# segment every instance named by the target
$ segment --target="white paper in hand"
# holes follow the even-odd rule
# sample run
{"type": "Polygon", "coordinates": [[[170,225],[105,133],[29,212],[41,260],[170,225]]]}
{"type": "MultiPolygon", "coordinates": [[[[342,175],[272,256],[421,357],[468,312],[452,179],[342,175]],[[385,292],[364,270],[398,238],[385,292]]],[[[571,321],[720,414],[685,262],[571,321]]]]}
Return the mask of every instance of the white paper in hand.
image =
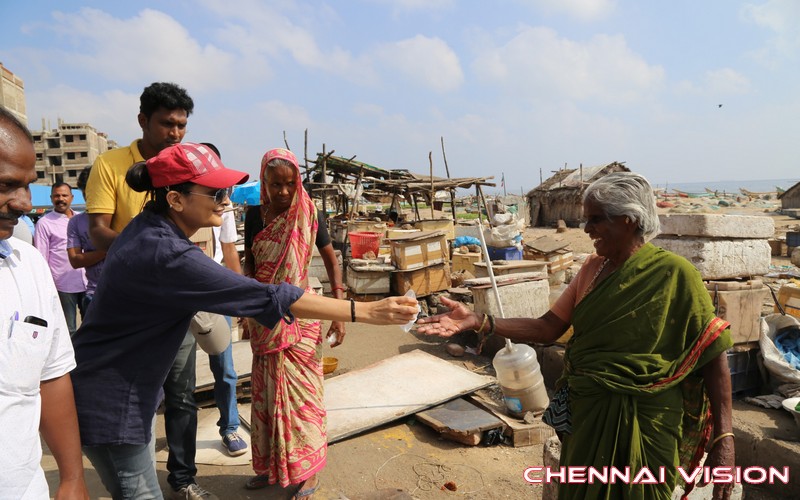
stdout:
{"type": "MultiPolygon", "coordinates": [[[[416,317],[408,323],[402,326],[403,331],[408,332],[412,329],[416,321],[416,317]]],[[[412,290],[408,290],[404,296],[409,297],[416,299],[416,293],[412,290]]],[[[417,305],[417,314],[418,316],[421,310],[418,302],[417,305]]]]}

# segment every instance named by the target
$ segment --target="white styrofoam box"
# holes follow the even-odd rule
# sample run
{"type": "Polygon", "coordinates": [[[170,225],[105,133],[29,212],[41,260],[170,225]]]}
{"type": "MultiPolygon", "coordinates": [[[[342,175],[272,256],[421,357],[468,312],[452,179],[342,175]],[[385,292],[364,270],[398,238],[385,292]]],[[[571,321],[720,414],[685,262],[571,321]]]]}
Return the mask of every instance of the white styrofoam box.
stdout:
{"type": "MultiPolygon", "coordinates": [[[[549,298],[549,284],[545,278],[540,280],[509,284],[498,283],[498,290],[503,307],[504,316],[508,318],[524,317],[531,318],[537,318],[545,313],[550,309],[549,298]]],[[[484,313],[499,316],[500,311],[491,286],[485,287],[472,287],[474,311],[480,314],[484,313]]]]}
{"type": "MultiPolygon", "coordinates": [[[[322,258],[316,246],[313,246],[312,258],[309,269],[309,277],[316,277],[321,283],[325,284],[329,283],[329,277],[322,258]]],[[[339,267],[342,268],[342,253],[338,250],[334,250],[339,267]]]]}
{"type": "Polygon", "coordinates": [[[353,293],[362,294],[386,294],[390,293],[390,275],[394,268],[393,266],[374,263],[356,266],[350,265],[347,270],[346,277],[348,286],[353,293]]]}
{"type": "Polygon", "coordinates": [[[695,236],[717,238],[738,238],[749,239],[772,238],[775,232],[774,223],[771,217],[765,216],[755,216],[712,214],[663,214],[659,216],[661,228],[661,235],[695,236]]]}
{"type": "Polygon", "coordinates": [[[695,237],[660,236],[652,240],[653,244],[684,257],[692,263],[699,271],[704,280],[737,278],[762,275],[768,273],[771,260],[771,250],[767,240],[759,239],[716,239],[695,237]]]}

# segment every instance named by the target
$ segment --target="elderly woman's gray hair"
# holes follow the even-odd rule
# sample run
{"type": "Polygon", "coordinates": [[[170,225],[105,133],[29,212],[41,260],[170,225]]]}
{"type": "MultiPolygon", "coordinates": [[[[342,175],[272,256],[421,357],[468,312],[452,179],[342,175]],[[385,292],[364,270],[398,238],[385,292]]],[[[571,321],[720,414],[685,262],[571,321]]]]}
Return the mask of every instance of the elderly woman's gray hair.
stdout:
{"type": "Polygon", "coordinates": [[[643,176],[632,172],[617,172],[605,176],[592,183],[586,190],[583,197],[584,202],[590,200],[602,207],[607,217],[620,216],[627,216],[638,223],[639,233],[646,243],[660,233],[660,223],[658,217],[655,197],[651,185],[643,176]]]}

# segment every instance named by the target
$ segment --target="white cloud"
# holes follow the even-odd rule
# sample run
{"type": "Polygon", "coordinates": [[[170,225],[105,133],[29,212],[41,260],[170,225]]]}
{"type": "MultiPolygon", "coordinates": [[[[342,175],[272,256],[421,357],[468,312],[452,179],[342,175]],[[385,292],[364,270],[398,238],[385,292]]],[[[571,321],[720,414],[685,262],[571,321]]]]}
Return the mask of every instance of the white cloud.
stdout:
{"type": "Polygon", "coordinates": [[[431,11],[440,11],[452,9],[455,4],[455,0],[366,0],[372,3],[391,7],[394,14],[406,12],[431,11]]]}
{"type": "Polygon", "coordinates": [[[718,95],[723,96],[745,94],[750,90],[750,82],[745,76],[730,68],[725,68],[706,72],[704,79],[707,89],[711,92],[718,95]]]}
{"type": "Polygon", "coordinates": [[[472,65],[472,69],[480,79],[510,87],[530,99],[541,95],[572,100],[595,100],[599,102],[628,103],[640,100],[660,87],[664,79],[664,70],[659,66],[651,65],[628,47],[622,35],[596,35],[584,43],[559,37],[553,29],[538,27],[524,27],[517,35],[500,46],[486,50],[477,57],[472,65]]]}
{"type": "Polygon", "coordinates": [[[419,35],[412,38],[380,46],[374,50],[373,55],[383,66],[388,67],[400,73],[410,82],[441,92],[451,91],[456,89],[463,83],[464,77],[457,54],[441,38],[432,38],[419,35]]]}
{"type": "Polygon", "coordinates": [[[320,19],[335,18],[335,14],[326,8],[316,9],[309,12],[296,12],[303,6],[292,3],[278,8],[249,0],[231,0],[223,2],[208,1],[204,2],[212,13],[229,21],[216,31],[217,39],[226,46],[265,65],[271,65],[273,73],[281,73],[281,67],[285,65],[287,57],[308,69],[322,71],[355,83],[369,84],[377,81],[377,77],[365,61],[338,46],[320,47],[312,28],[320,19]]]}
{"type": "Polygon", "coordinates": [[[585,21],[591,21],[601,19],[607,16],[616,8],[617,0],[521,0],[522,3],[531,5],[545,12],[552,13],[559,13],[585,21]]]}
{"type": "Polygon", "coordinates": [[[130,140],[142,134],[136,120],[139,104],[139,96],[115,90],[108,91],[96,94],[61,84],[46,89],[26,92],[26,99],[29,104],[28,109],[29,127],[34,130],[41,130],[43,118],[46,122],[44,128],[56,128],[58,118],[67,123],[88,123],[118,142],[122,145],[127,145],[130,140]]]}
{"type": "Polygon", "coordinates": [[[260,103],[256,106],[264,121],[285,127],[284,130],[301,129],[313,127],[314,123],[310,115],[306,109],[300,106],[291,105],[278,100],[271,100],[260,103]]]}
{"type": "Polygon", "coordinates": [[[776,65],[776,60],[788,58],[794,60],[798,59],[798,51],[800,51],[800,3],[795,0],[770,0],[762,4],[746,4],[740,11],[742,18],[756,25],[773,32],[773,36],[767,40],[765,46],[755,50],[750,54],[763,63],[772,66],[776,65]]]}
{"type": "Polygon", "coordinates": [[[234,56],[210,44],[201,45],[177,20],[161,12],[147,9],[128,19],[120,19],[97,9],[84,8],[76,13],[55,12],[53,16],[56,22],[50,28],[72,43],[73,47],[64,49],[59,56],[75,70],[100,75],[105,79],[128,83],[156,80],[191,83],[194,90],[228,88],[234,85],[234,56]]]}

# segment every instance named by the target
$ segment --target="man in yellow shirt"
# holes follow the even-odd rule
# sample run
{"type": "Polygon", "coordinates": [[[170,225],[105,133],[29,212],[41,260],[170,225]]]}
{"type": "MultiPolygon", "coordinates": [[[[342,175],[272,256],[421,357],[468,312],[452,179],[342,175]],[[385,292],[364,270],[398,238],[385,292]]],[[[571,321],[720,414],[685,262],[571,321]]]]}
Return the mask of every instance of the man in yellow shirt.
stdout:
{"type": "Polygon", "coordinates": [[[138,193],[129,188],[125,182],[125,175],[132,165],[155,156],[164,148],[181,142],[186,132],[188,117],[192,112],[194,104],[191,98],[184,89],[174,84],[157,82],[145,88],[140,98],[140,111],[138,121],[142,131],[142,138],[132,142],[130,146],[112,150],[100,155],[95,161],[87,185],[87,211],[89,215],[91,239],[99,250],[108,250],[116,235],[143,209],[146,193],[138,193]]]}
{"type": "MultiPolygon", "coordinates": [[[[138,122],[142,130],[142,138],[132,142],[130,146],[109,151],[96,158],[87,183],[86,194],[90,238],[97,249],[108,250],[114,240],[133,218],[141,212],[146,201],[146,194],[133,191],[124,180],[131,165],[156,156],[164,148],[181,142],[184,137],[189,116],[195,104],[184,88],[172,83],[156,82],[145,88],[140,98],[140,110],[138,122]]],[[[192,500],[199,499],[211,500],[218,498],[196,485],[195,476],[197,472],[195,461],[197,422],[197,410],[193,394],[195,387],[196,345],[193,336],[188,333],[171,368],[164,386],[165,402],[165,425],[169,455],[167,465],[169,474],[167,479],[172,491],[167,498],[192,500]]]]}

